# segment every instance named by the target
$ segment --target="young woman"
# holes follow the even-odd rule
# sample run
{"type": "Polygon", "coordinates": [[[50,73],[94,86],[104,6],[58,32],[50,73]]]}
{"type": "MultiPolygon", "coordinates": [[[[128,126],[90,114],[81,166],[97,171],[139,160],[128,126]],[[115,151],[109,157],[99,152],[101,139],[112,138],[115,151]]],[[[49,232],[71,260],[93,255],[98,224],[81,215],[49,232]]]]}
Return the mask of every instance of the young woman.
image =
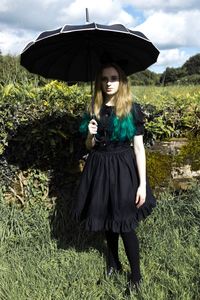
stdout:
{"type": "Polygon", "coordinates": [[[139,221],[146,218],[151,212],[156,203],[148,183],[146,176],[146,166],[145,151],[143,141],[144,126],[143,115],[139,104],[133,103],[126,75],[117,64],[109,64],[102,67],[96,78],[95,86],[94,105],[94,113],[95,117],[91,118],[92,114],[91,108],[89,113],[85,114],[80,127],[80,131],[87,136],[86,141],[86,146],[90,151],[83,170],[79,185],[74,211],[76,219],[84,221],[86,230],[95,231],[104,231],[107,242],[108,253],[107,262],[107,275],[111,275],[114,272],[122,270],[118,255],[118,240],[120,234],[123,241],[127,257],[130,264],[131,272],[130,280],[134,285],[138,285],[141,279],[139,256],[139,245],[135,230],[139,221]]]}

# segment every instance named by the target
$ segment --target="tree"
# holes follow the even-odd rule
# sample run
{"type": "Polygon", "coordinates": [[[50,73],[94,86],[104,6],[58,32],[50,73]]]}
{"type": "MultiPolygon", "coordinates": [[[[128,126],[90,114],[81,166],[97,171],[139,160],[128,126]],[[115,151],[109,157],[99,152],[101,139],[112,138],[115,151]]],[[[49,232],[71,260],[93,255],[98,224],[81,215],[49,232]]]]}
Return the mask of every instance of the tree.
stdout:
{"type": "Polygon", "coordinates": [[[173,84],[175,83],[183,77],[187,75],[186,69],[182,67],[180,68],[170,68],[168,67],[161,76],[160,79],[160,83],[164,84],[162,85],[173,84]]]}
{"type": "Polygon", "coordinates": [[[200,54],[198,54],[196,55],[191,57],[186,61],[182,67],[185,68],[188,74],[188,75],[199,74],[200,74],[200,54]]]}
{"type": "Polygon", "coordinates": [[[154,85],[158,83],[159,83],[159,77],[161,76],[149,70],[144,70],[146,71],[143,71],[133,74],[130,76],[130,80],[132,85],[154,85]]]}
{"type": "Polygon", "coordinates": [[[29,81],[36,82],[40,85],[44,85],[47,81],[46,79],[40,76],[33,74],[29,72],[23,67],[21,66],[19,61],[19,57],[10,55],[0,55],[0,84],[4,85],[10,83],[10,82],[15,83],[24,83],[29,81]]]}

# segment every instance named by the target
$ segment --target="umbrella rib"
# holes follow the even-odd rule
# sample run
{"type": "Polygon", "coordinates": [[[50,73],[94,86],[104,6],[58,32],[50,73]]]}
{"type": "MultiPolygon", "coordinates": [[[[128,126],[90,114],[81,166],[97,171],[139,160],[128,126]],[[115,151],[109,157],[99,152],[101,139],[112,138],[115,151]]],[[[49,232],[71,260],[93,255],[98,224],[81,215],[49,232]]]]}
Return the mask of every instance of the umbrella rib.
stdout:
{"type": "MultiPolygon", "coordinates": [[[[67,25],[66,23],[62,28],[61,28],[59,32],[51,34],[47,36],[40,38],[39,39],[40,34],[36,39],[35,42],[38,41],[58,35],[63,33],[64,35],[65,33],[67,34],[71,32],[89,31],[95,30],[104,31],[114,32],[118,33],[134,35],[134,36],[138,37],[137,34],[135,34],[129,30],[129,29],[124,26],[124,29],[127,31],[117,30],[110,29],[104,28],[106,29],[98,27],[98,24],[96,23],[90,23],[94,25],[94,27],[90,28],[80,28],[69,30],[65,32],[64,29],[67,25]]],[[[144,37],[140,36],[140,38],[146,41],[151,43],[152,42],[148,39],[144,37]]],[[[44,32],[46,32],[48,33],[48,30],[44,32]]],[[[50,30],[49,30],[50,33],[52,31],[50,30]]]]}

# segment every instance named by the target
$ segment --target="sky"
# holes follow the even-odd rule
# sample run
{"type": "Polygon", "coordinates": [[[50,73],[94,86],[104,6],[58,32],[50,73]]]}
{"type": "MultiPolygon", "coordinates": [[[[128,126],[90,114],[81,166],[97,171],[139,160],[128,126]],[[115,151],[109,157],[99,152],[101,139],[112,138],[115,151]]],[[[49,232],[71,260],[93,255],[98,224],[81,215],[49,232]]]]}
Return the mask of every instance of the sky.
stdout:
{"type": "Polygon", "coordinates": [[[158,73],[162,72],[168,67],[180,67],[192,56],[200,52],[200,0],[31,0],[0,0],[0,51],[4,54],[20,55],[24,48],[30,41],[35,40],[42,31],[54,29],[58,28],[66,24],[85,24],[85,8],[88,7],[90,22],[95,22],[101,24],[122,24],[132,30],[138,30],[144,33],[160,51],[158,61],[148,69],[158,73]]]}

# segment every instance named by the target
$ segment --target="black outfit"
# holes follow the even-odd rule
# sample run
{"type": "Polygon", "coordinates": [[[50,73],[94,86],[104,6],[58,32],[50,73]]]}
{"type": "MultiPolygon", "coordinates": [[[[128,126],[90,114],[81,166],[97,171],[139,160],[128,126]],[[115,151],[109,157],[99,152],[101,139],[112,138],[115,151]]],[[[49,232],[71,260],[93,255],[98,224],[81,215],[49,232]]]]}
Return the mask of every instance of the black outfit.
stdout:
{"type": "MultiPolygon", "coordinates": [[[[79,184],[77,196],[77,201],[75,201],[73,210],[76,219],[84,222],[86,230],[93,231],[110,231],[119,233],[124,232],[129,232],[137,226],[139,221],[146,218],[151,212],[156,203],[155,198],[153,197],[147,178],[146,191],[146,202],[138,209],[135,204],[136,193],[139,185],[139,179],[135,155],[128,139],[121,141],[111,141],[112,132],[111,116],[114,110],[114,106],[107,106],[103,104],[100,114],[100,121],[98,121],[98,141],[90,153],[86,161],[79,184]]],[[[132,109],[136,130],[136,135],[140,135],[144,133],[144,128],[143,115],[139,104],[134,104],[132,109]]]]}
{"type": "MultiPolygon", "coordinates": [[[[73,209],[75,218],[84,222],[86,230],[95,231],[104,230],[108,248],[107,265],[109,270],[110,266],[116,270],[120,270],[121,266],[118,255],[118,245],[119,233],[122,238],[131,269],[131,281],[137,284],[141,280],[139,261],[139,244],[136,234],[134,230],[140,220],[144,219],[151,213],[152,209],[157,204],[153,196],[147,178],[146,191],[146,202],[138,209],[135,204],[136,193],[139,185],[139,179],[135,155],[129,139],[115,141],[111,140],[112,132],[112,118],[114,111],[114,107],[103,104],[100,113],[100,119],[98,122],[98,132],[97,136],[98,140],[88,156],[80,181],[78,189],[77,198],[73,209]]],[[[144,127],[143,116],[139,104],[133,104],[132,111],[136,129],[135,135],[144,134],[144,127]]]]}

